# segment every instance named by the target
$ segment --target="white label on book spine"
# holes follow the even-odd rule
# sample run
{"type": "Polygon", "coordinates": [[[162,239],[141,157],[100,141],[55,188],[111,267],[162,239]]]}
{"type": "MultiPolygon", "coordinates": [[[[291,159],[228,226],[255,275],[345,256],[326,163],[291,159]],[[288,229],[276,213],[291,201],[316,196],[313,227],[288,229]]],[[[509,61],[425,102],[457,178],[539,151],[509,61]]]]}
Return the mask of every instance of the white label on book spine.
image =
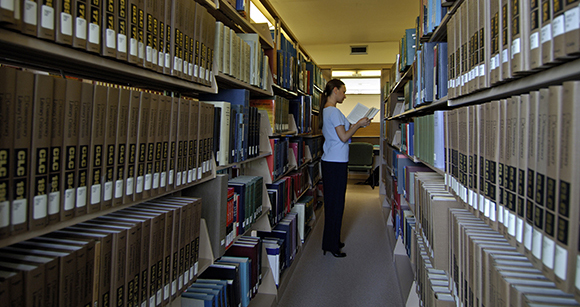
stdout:
{"type": "Polygon", "coordinates": [[[545,236],[543,239],[543,245],[542,258],[543,264],[547,266],[550,270],[554,268],[554,262],[555,246],[554,241],[549,238],[545,236]]]}
{"type": "MultiPolygon", "coordinates": [[[[0,1],[0,8],[5,9],[10,11],[14,11],[14,1],[12,0],[4,0],[0,1]]],[[[0,226],[1,228],[1,224],[0,226]]]]}
{"type": "Polygon", "coordinates": [[[483,76],[482,77],[486,75],[485,72],[485,68],[486,68],[485,64],[481,64],[479,67],[479,76],[483,76]]]}
{"type": "Polygon", "coordinates": [[[135,56],[137,56],[138,55],[137,44],[138,41],[136,39],[132,38],[130,38],[129,43],[130,47],[129,49],[130,55],[135,56]]]}
{"type": "Polygon", "coordinates": [[[480,204],[479,207],[479,211],[483,213],[484,211],[485,203],[485,199],[483,195],[481,195],[480,194],[478,203],[480,204]]]}
{"type": "Polygon", "coordinates": [[[67,189],[65,192],[64,206],[65,210],[70,210],[74,208],[75,206],[75,189],[67,189]]]}
{"type": "Polygon", "coordinates": [[[182,273],[179,277],[178,282],[178,289],[181,289],[183,286],[184,275],[182,273]]]}
{"type": "Polygon", "coordinates": [[[508,228],[509,228],[510,222],[510,213],[508,209],[504,209],[504,215],[503,222],[505,227],[508,228]]]}
{"type": "Polygon", "coordinates": [[[152,188],[155,189],[159,188],[160,180],[160,174],[158,173],[154,173],[153,175],[152,188]]]}
{"type": "Polygon", "coordinates": [[[539,32],[535,32],[530,35],[530,49],[532,50],[538,48],[540,43],[540,39],[539,36],[540,36],[539,32]]]}
{"type": "Polygon", "coordinates": [[[86,206],[87,197],[86,196],[86,186],[82,187],[80,187],[77,189],[76,202],[76,206],[77,208],[81,208],[86,206]]]}
{"type": "Polygon", "coordinates": [[[502,52],[502,63],[507,63],[509,60],[509,50],[507,49],[503,49],[502,52]]]}
{"type": "Polygon", "coordinates": [[[36,219],[45,218],[47,215],[47,207],[48,197],[45,193],[44,195],[38,195],[34,197],[33,202],[33,218],[36,219]]]}
{"type": "Polygon", "coordinates": [[[76,18],[75,35],[75,37],[80,38],[78,39],[86,40],[87,34],[87,23],[85,19],[81,18],[76,18]]]}
{"type": "Polygon", "coordinates": [[[165,187],[167,182],[166,177],[167,177],[166,172],[162,172],[161,174],[160,183],[160,187],[165,187]]]}
{"type": "Polygon", "coordinates": [[[104,196],[103,194],[104,201],[107,201],[112,199],[113,191],[113,183],[111,182],[105,182],[105,187],[104,196]]]}
{"type": "Polygon", "coordinates": [[[201,167],[198,167],[197,174],[198,176],[197,177],[199,181],[202,177],[202,171],[201,167]]]}
{"type": "Polygon", "coordinates": [[[111,29],[106,29],[106,41],[105,43],[107,48],[114,49],[116,49],[116,38],[115,31],[111,29]]]}
{"type": "MultiPolygon", "coordinates": [[[[176,177],[176,186],[180,186],[181,184],[181,180],[182,174],[181,172],[177,172],[176,177]]],[[[171,185],[171,182],[170,183],[171,185]]]]}
{"type": "Polygon", "coordinates": [[[132,177],[128,178],[127,177],[126,194],[127,195],[132,195],[134,191],[134,178],[132,177]]]}
{"type": "Polygon", "coordinates": [[[578,255],[577,258],[576,266],[577,266],[576,270],[575,279],[575,285],[577,289],[580,289],[580,255],[578,255]]]}
{"type": "Polygon", "coordinates": [[[152,62],[153,60],[153,56],[152,58],[153,53],[153,49],[149,46],[147,46],[146,49],[146,58],[145,58],[147,62],[152,62]]]}
{"type": "Polygon", "coordinates": [[[186,184],[188,181],[188,173],[187,171],[183,171],[182,174],[182,184],[186,184]]]}
{"type": "Polygon", "coordinates": [[[541,28],[541,43],[543,44],[549,41],[551,41],[552,37],[552,31],[551,24],[548,24],[541,28]]]}
{"type": "Polygon", "coordinates": [[[164,65],[164,54],[163,52],[159,52],[158,55],[158,66],[163,67],[164,67],[165,63],[164,65]]]}
{"type": "Polygon", "coordinates": [[[517,38],[512,41],[511,52],[511,57],[513,60],[514,55],[519,54],[521,51],[521,39],[519,38],[517,38]]]}
{"type": "Polygon", "coordinates": [[[136,193],[142,193],[144,188],[144,177],[142,176],[138,176],[137,179],[136,189],[136,193]]]}
{"type": "Polygon", "coordinates": [[[499,206],[498,218],[498,222],[502,224],[504,223],[504,221],[505,207],[502,205],[499,206]]]}
{"type": "Polygon", "coordinates": [[[90,43],[95,44],[99,44],[100,40],[100,26],[97,24],[91,23],[89,26],[89,33],[88,38],[90,43]]]}
{"type": "Polygon", "coordinates": [[[508,234],[513,237],[517,236],[516,235],[516,217],[514,213],[510,212],[509,211],[508,221],[508,225],[506,225],[508,229],[508,234]]]}
{"type": "Polygon", "coordinates": [[[100,184],[96,184],[91,187],[91,204],[96,204],[100,202],[101,200],[101,186],[100,184]]]}
{"type": "Polygon", "coordinates": [[[534,231],[533,234],[532,250],[532,254],[538,259],[542,259],[542,252],[543,236],[541,232],[542,231],[534,231]]]}
{"type": "Polygon", "coordinates": [[[496,61],[495,56],[494,56],[490,58],[490,69],[493,70],[496,68],[496,61]]]}
{"type": "Polygon", "coordinates": [[[564,15],[560,15],[552,20],[552,34],[554,38],[565,33],[565,26],[564,15]]]}
{"type": "Polygon", "coordinates": [[[26,222],[27,218],[27,200],[25,199],[17,199],[12,202],[12,225],[16,225],[21,224],[26,222]]]}
{"type": "Polygon", "coordinates": [[[157,50],[153,49],[152,51],[151,60],[152,64],[154,65],[158,65],[158,55],[157,50]]]}
{"type": "Polygon", "coordinates": [[[115,198],[121,198],[123,195],[123,180],[117,180],[115,183],[115,198]]]}
{"type": "Polygon", "coordinates": [[[72,36],[72,30],[73,26],[72,22],[72,18],[71,14],[61,12],[60,17],[61,23],[60,28],[61,26],[61,32],[63,35],[72,36]]]}
{"type": "Polygon", "coordinates": [[[179,60],[178,62],[178,57],[174,57],[173,64],[174,70],[179,71],[181,71],[181,68],[179,64],[178,65],[179,60]]]}
{"type": "Polygon", "coordinates": [[[174,176],[174,170],[170,170],[168,176],[168,184],[171,185],[173,184],[174,176]]]}
{"type": "Polygon", "coordinates": [[[473,192],[472,190],[468,190],[468,205],[472,207],[473,207],[473,192]]]}
{"type": "Polygon", "coordinates": [[[565,12],[565,32],[567,33],[571,31],[576,30],[580,28],[580,19],[579,17],[580,13],[580,9],[579,7],[575,7],[570,9],[565,12]]]}
{"type": "Polygon", "coordinates": [[[43,28],[47,29],[54,30],[54,8],[49,6],[43,5],[42,5],[41,26],[43,28]]]}
{"type": "Polygon", "coordinates": [[[127,39],[126,35],[122,34],[118,34],[117,37],[117,51],[123,53],[127,53],[127,39]]]}
{"type": "Polygon", "coordinates": [[[489,214],[489,218],[490,218],[492,222],[493,220],[495,223],[496,219],[496,206],[497,206],[495,202],[490,202],[489,214]]]}
{"type": "Polygon", "coordinates": [[[555,264],[554,271],[556,276],[563,280],[567,280],[567,269],[568,251],[564,248],[558,245],[556,245],[555,250],[555,264]]]}
{"type": "Polygon", "coordinates": [[[48,210],[48,214],[50,215],[58,213],[60,210],[60,192],[53,192],[49,194],[48,210]]]}
{"type": "Polygon", "coordinates": [[[151,189],[153,180],[152,181],[153,175],[151,174],[147,174],[145,175],[144,190],[146,190],[147,191],[151,189]]]}
{"type": "Polygon", "coordinates": [[[144,45],[142,42],[138,42],[138,58],[140,59],[144,59],[145,54],[143,53],[145,52],[144,45]]]}
{"type": "Polygon", "coordinates": [[[485,199],[484,210],[483,212],[485,217],[489,217],[490,211],[490,203],[489,199],[485,199]]]}
{"type": "Polygon", "coordinates": [[[531,224],[527,223],[525,224],[524,233],[524,245],[526,249],[531,251],[532,250],[533,234],[533,227],[531,224]]]}
{"type": "Polygon", "coordinates": [[[193,170],[189,170],[188,173],[188,183],[191,183],[194,179],[194,174],[193,170]]]}
{"type": "Polygon", "coordinates": [[[166,300],[170,297],[169,296],[170,285],[168,284],[169,285],[165,285],[163,291],[163,299],[166,300]]]}
{"type": "Polygon", "coordinates": [[[176,294],[177,290],[177,281],[173,280],[175,281],[172,281],[171,286],[171,294],[174,295],[176,294]]]}
{"type": "Polygon", "coordinates": [[[10,201],[4,201],[0,202],[0,228],[6,227],[9,226],[10,221],[9,202],[10,201]]]}
{"type": "Polygon", "coordinates": [[[33,25],[37,25],[37,2],[25,0],[24,11],[23,21],[27,24],[33,25]]]}
{"type": "Polygon", "coordinates": [[[165,53],[165,58],[164,60],[165,68],[172,68],[170,67],[171,65],[171,57],[169,53],[165,53]]]}
{"type": "Polygon", "coordinates": [[[156,305],[160,305],[163,298],[162,294],[162,290],[160,288],[157,292],[156,299],[156,305]]]}
{"type": "Polygon", "coordinates": [[[523,219],[518,217],[516,220],[516,240],[521,243],[523,240],[524,227],[524,223],[523,219]]]}

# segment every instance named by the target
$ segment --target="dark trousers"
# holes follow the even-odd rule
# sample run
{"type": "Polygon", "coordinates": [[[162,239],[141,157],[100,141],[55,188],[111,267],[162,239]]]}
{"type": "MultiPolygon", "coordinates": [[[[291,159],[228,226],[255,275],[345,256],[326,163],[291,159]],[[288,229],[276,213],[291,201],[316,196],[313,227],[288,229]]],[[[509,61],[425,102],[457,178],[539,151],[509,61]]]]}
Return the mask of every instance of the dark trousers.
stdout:
{"type": "Polygon", "coordinates": [[[337,252],[340,250],[339,246],[342,222],[345,204],[345,197],[347,182],[347,163],[332,162],[322,161],[322,172],[325,216],[322,249],[331,252],[337,252]]]}

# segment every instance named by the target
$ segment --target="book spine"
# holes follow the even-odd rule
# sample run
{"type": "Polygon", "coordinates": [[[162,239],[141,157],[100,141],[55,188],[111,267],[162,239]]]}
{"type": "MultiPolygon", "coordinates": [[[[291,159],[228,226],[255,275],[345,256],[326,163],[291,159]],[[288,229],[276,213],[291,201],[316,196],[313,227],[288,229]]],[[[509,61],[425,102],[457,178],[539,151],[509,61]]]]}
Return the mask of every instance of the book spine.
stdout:
{"type": "MultiPolygon", "coordinates": [[[[135,178],[136,178],[135,193],[135,200],[145,199],[150,196],[151,180],[148,171],[148,159],[150,152],[149,140],[151,127],[155,126],[153,122],[150,122],[152,110],[151,102],[152,104],[151,94],[142,90],[140,94],[141,104],[139,111],[140,112],[139,119],[138,137],[137,144],[138,144],[137,151],[137,164],[135,178]]],[[[153,150],[151,148],[151,156],[153,150]]]]}
{"type": "Polygon", "coordinates": [[[87,44],[88,27],[87,26],[88,22],[88,18],[87,14],[89,5],[88,0],[74,0],[73,13],[72,19],[73,25],[72,46],[79,49],[86,50],[87,44]]]}
{"type": "Polygon", "coordinates": [[[161,161],[163,149],[163,138],[164,126],[165,102],[163,98],[160,94],[154,93],[152,95],[152,106],[156,106],[154,105],[157,104],[157,111],[155,121],[154,152],[153,173],[152,182],[151,197],[154,197],[160,193],[160,189],[161,185],[160,183],[161,175],[161,161]]]}
{"type": "Polygon", "coordinates": [[[129,0],[115,0],[117,18],[116,19],[116,41],[117,39],[116,48],[117,48],[116,57],[119,60],[126,62],[128,61],[129,50],[130,26],[130,20],[128,20],[129,14],[129,0]]]}
{"type": "Polygon", "coordinates": [[[541,14],[540,1],[531,1],[530,6],[529,29],[530,33],[529,40],[529,63],[530,69],[534,70],[541,66],[542,62],[542,56],[541,52],[542,50],[540,41],[541,27],[541,14]]]}
{"type": "Polygon", "coordinates": [[[501,29],[502,33],[501,40],[501,50],[502,80],[508,80],[512,78],[511,59],[511,54],[510,50],[512,39],[512,26],[510,18],[512,15],[512,8],[509,0],[501,0],[500,14],[501,22],[501,29]]]}
{"type": "Polygon", "coordinates": [[[541,67],[552,64],[554,61],[553,43],[552,34],[552,17],[553,19],[552,0],[541,0],[541,33],[540,37],[541,49],[541,67]]]}
{"type": "MultiPolygon", "coordinates": [[[[565,29],[566,25],[565,14],[565,1],[561,0],[552,0],[552,32],[553,54],[555,60],[561,60],[566,58],[566,52],[565,29]]],[[[574,23],[578,23],[576,20],[574,23]]]]}
{"type": "Polygon", "coordinates": [[[16,78],[16,70],[2,65],[0,68],[0,79],[4,80],[0,86],[0,179],[0,210],[7,213],[1,215],[0,224],[0,238],[8,237],[10,230],[10,207],[13,197],[13,178],[14,174],[12,169],[14,142],[14,133],[13,135],[15,120],[15,111],[14,106],[15,102],[16,78]]]}
{"type": "Polygon", "coordinates": [[[100,27],[102,28],[101,35],[102,33],[101,42],[101,55],[108,57],[115,58],[117,57],[117,14],[117,10],[115,0],[107,0],[101,5],[102,11],[102,22],[100,27]]]}
{"type": "Polygon", "coordinates": [[[525,249],[524,241],[525,227],[525,217],[526,211],[528,211],[526,199],[528,175],[528,156],[527,152],[529,149],[528,139],[530,124],[528,120],[530,116],[530,94],[522,94],[521,97],[519,109],[520,109],[519,115],[518,130],[519,130],[517,160],[518,160],[517,179],[517,189],[516,226],[516,246],[521,253],[524,253],[525,249]]]}
{"type": "Polygon", "coordinates": [[[198,128],[199,124],[198,120],[199,114],[199,102],[192,99],[190,107],[190,124],[189,139],[190,147],[189,168],[191,172],[191,177],[193,181],[199,180],[198,167],[197,163],[199,151],[198,152],[199,137],[198,128]]]}
{"type": "Polygon", "coordinates": [[[63,136],[64,166],[62,169],[61,185],[63,189],[61,197],[61,220],[68,220],[74,216],[74,210],[76,206],[76,199],[78,184],[78,149],[79,125],[81,90],[81,82],[73,79],[66,79],[65,107],[64,112],[64,131],[63,136]]]}
{"type": "Polygon", "coordinates": [[[106,154],[105,141],[105,131],[107,124],[107,87],[102,85],[95,85],[94,91],[92,121],[91,133],[89,149],[89,169],[88,173],[89,178],[88,183],[90,185],[89,192],[87,213],[92,213],[101,210],[101,202],[103,199],[103,190],[104,166],[106,154]]]}
{"type": "Polygon", "coordinates": [[[161,96],[162,101],[164,101],[164,107],[163,122],[165,123],[163,126],[162,149],[161,158],[161,165],[160,188],[160,192],[163,192],[167,190],[169,177],[169,159],[170,139],[171,117],[171,109],[172,107],[171,98],[167,96],[161,96]]]}
{"type": "Polygon", "coordinates": [[[104,12],[102,8],[103,4],[102,1],[96,0],[89,0],[88,11],[89,16],[88,21],[87,37],[86,44],[87,42],[86,49],[87,51],[95,53],[100,53],[102,48],[101,45],[103,36],[101,33],[102,29],[104,32],[105,28],[103,27],[104,23],[101,17],[104,12]]]}
{"type": "Polygon", "coordinates": [[[500,15],[500,10],[499,1],[491,1],[489,5],[490,6],[491,30],[490,34],[491,36],[491,44],[490,48],[491,52],[490,61],[490,84],[492,85],[496,84],[502,80],[502,75],[501,71],[502,69],[500,57],[502,40],[501,22],[500,15]]]}
{"type": "Polygon", "coordinates": [[[174,189],[176,180],[177,172],[176,170],[177,157],[178,136],[177,131],[179,119],[179,99],[174,97],[168,97],[171,106],[170,113],[171,118],[170,125],[171,128],[168,135],[169,139],[169,157],[168,164],[167,187],[168,191],[174,189]]]}
{"type": "Polygon", "coordinates": [[[53,78],[48,76],[40,75],[35,75],[34,88],[34,96],[32,104],[32,126],[31,137],[32,145],[30,151],[30,165],[31,169],[30,176],[30,194],[29,198],[31,202],[29,212],[29,230],[33,230],[42,228],[47,225],[48,205],[48,196],[47,189],[48,185],[49,161],[49,156],[51,137],[51,127],[53,84],[53,78]]]}
{"type": "Polygon", "coordinates": [[[44,1],[39,1],[38,6],[37,16],[39,16],[38,21],[37,28],[37,32],[36,36],[39,38],[54,41],[55,39],[55,1],[42,0],[44,1]]]}
{"type": "Polygon", "coordinates": [[[524,254],[530,259],[534,258],[531,253],[533,245],[532,245],[534,233],[534,212],[535,206],[534,201],[536,185],[535,186],[536,172],[536,160],[539,134],[538,123],[538,107],[540,91],[531,91],[530,95],[529,116],[527,120],[528,124],[528,142],[527,158],[528,162],[527,171],[526,207],[524,233],[524,254]]]}
{"type": "Polygon", "coordinates": [[[127,160],[129,155],[128,136],[129,134],[128,129],[130,116],[131,98],[131,91],[127,88],[120,88],[119,91],[118,114],[116,135],[115,144],[116,151],[115,155],[114,184],[114,191],[113,206],[118,206],[123,204],[124,196],[126,193],[126,188],[127,160]]]}
{"type": "Polygon", "coordinates": [[[80,117],[79,119],[78,162],[78,184],[76,200],[75,216],[80,216],[86,214],[88,209],[88,191],[90,179],[89,171],[90,155],[89,157],[90,149],[91,131],[93,106],[94,88],[93,84],[84,82],[81,85],[81,96],[79,113],[80,117]]]}
{"type": "MultiPolygon", "coordinates": [[[[125,163],[125,173],[123,179],[125,188],[124,190],[123,203],[128,203],[134,201],[136,198],[137,178],[137,167],[139,147],[139,123],[141,119],[140,110],[142,109],[141,90],[130,90],[128,123],[127,132],[127,147],[125,163]]],[[[143,108],[143,113],[148,113],[148,106],[143,108]]]]}
{"type": "Polygon", "coordinates": [[[566,43],[565,48],[565,52],[567,56],[577,54],[580,50],[580,27],[578,21],[578,17],[580,13],[579,0],[571,0],[569,1],[564,1],[565,9],[565,37],[564,39],[566,43]]]}
{"type": "Polygon", "coordinates": [[[144,182],[144,190],[143,199],[148,199],[155,195],[158,184],[155,187],[154,181],[155,173],[156,138],[158,125],[159,109],[159,96],[155,93],[147,93],[150,97],[150,115],[148,119],[148,125],[145,127],[147,135],[146,156],[144,182]]]}
{"type": "Polygon", "coordinates": [[[127,0],[127,15],[126,22],[125,26],[127,30],[126,36],[127,42],[127,58],[128,62],[134,64],[139,65],[138,61],[139,49],[139,25],[140,11],[139,5],[144,1],[142,0],[127,0]]]}

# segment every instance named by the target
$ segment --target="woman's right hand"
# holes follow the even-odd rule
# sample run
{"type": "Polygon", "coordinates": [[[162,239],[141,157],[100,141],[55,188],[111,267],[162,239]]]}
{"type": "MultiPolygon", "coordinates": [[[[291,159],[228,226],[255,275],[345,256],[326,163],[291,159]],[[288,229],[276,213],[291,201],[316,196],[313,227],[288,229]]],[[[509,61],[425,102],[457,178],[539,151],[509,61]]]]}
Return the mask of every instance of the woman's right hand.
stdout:
{"type": "Polygon", "coordinates": [[[365,127],[369,125],[370,125],[371,121],[372,120],[366,117],[364,117],[360,119],[356,124],[359,128],[361,127],[365,127]]]}

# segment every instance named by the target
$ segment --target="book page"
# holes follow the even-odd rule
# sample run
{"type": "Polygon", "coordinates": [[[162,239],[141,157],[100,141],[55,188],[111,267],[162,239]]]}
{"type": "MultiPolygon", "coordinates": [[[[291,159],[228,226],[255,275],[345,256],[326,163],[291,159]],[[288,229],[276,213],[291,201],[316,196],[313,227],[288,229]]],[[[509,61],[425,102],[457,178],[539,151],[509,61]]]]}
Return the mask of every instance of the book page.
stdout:
{"type": "Polygon", "coordinates": [[[364,117],[372,118],[378,111],[378,109],[374,108],[374,107],[370,109],[364,105],[360,103],[357,103],[357,104],[350,113],[347,117],[347,120],[352,124],[354,124],[364,117]]]}

